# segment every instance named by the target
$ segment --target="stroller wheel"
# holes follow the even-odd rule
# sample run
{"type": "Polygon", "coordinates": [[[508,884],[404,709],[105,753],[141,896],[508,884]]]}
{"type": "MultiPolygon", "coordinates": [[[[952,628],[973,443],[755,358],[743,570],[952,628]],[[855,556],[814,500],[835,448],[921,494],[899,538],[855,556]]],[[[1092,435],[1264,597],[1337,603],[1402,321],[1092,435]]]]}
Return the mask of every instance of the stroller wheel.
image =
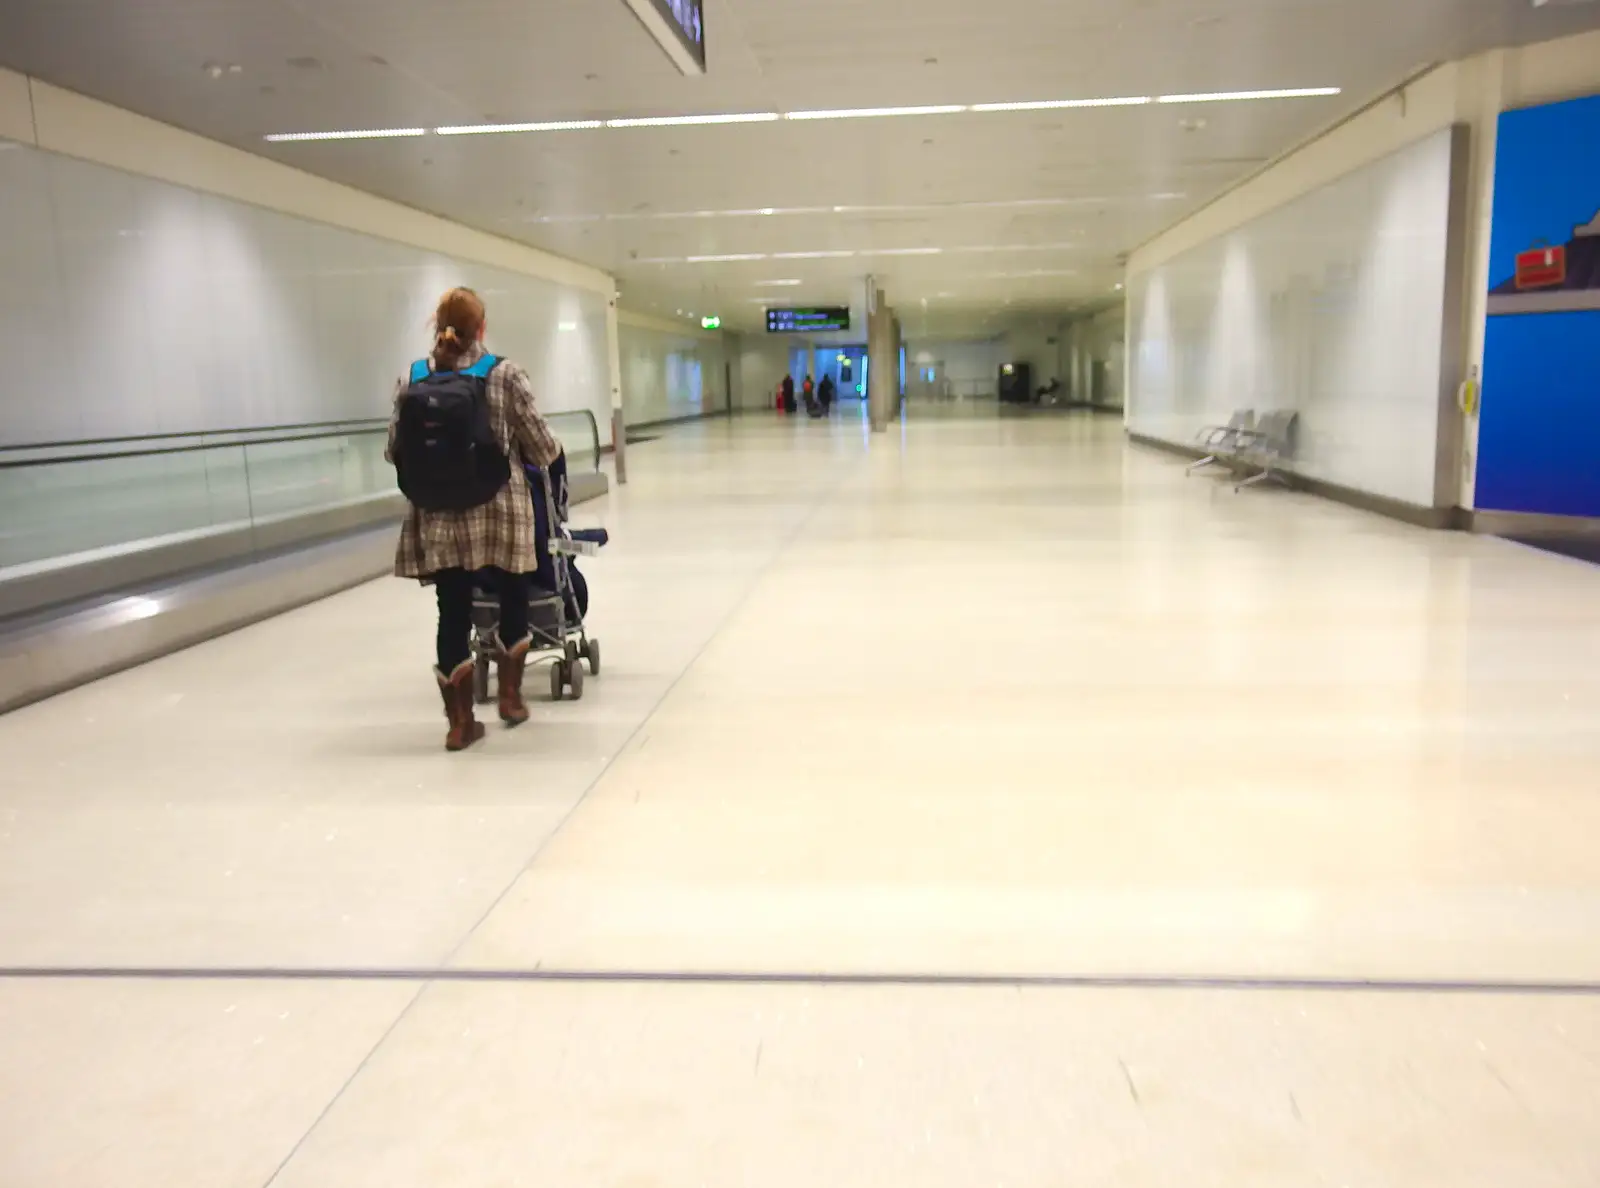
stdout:
{"type": "Polygon", "coordinates": [[[568,675],[569,695],[572,700],[582,700],[584,687],[584,671],[581,665],[575,663],[568,666],[568,675]]]}
{"type": "Polygon", "coordinates": [[[596,676],[600,675],[601,667],[601,656],[599,640],[591,639],[586,641],[584,649],[584,656],[588,663],[590,674],[596,676]]]}
{"type": "Polygon", "coordinates": [[[490,663],[488,657],[482,652],[478,652],[474,659],[474,696],[477,704],[486,704],[490,699],[489,685],[490,671],[490,663]]]}
{"type": "Polygon", "coordinates": [[[558,661],[551,665],[550,674],[550,680],[551,700],[556,701],[562,700],[564,696],[565,684],[563,669],[564,661],[558,661]]]}

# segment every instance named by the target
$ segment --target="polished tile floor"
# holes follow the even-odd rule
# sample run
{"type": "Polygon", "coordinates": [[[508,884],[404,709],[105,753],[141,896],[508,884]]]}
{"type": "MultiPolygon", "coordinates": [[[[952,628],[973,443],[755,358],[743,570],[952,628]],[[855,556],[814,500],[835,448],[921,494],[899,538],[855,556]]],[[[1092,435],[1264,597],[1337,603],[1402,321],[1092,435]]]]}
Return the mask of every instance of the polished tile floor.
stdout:
{"type": "Polygon", "coordinates": [[[1600,1173],[1600,568],[1501,541],[1423,532],[1301,496],[1228,490],[1163,455],[1125,448],[1115,420],[925,416],[869,445],[859,425],[746,419],[681,429],[633,450],[629,486],[581,510],[615,541],[588,569],[608,668],[581,704],[538,705],[531,725],[450,757],[428,667],[431,604],[418,589],[387,579],[0,719],[0,1188],[582,1185],[586,1188],[1053,1185],[1587,1185],[1600,1173]]]}

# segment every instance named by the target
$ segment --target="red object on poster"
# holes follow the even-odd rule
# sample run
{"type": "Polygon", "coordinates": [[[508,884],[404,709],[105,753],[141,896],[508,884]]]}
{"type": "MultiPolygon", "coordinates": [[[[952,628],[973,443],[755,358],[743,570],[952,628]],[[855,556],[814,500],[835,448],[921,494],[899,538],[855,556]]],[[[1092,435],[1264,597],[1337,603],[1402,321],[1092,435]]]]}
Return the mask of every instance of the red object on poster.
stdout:
{"type": "Polygon", "coordinates": [[[1566,250],[1563,246],[1550,247],[1546,246],[1519,253],[1516,258],[1515,284],[1518,291],[1549,288],[1563,284],[1566,279],[1566,250]]]}

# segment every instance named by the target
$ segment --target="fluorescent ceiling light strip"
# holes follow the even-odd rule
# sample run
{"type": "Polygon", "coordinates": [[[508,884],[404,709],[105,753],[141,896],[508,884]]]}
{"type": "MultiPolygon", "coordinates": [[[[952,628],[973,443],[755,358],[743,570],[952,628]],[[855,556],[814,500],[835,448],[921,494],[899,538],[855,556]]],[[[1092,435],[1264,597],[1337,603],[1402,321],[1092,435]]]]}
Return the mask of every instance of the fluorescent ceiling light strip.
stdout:
{"type": "Polygon", "coordinates": [[[958,114],[969,110],[967,105],[933,105],[921,106],[820,110],[784,113],[783,119],[795,121],[827,120],[958,114]]]}
{"type": "Polygon", "coordinates": [[[1148,105],[1156,100],[1148,95],[1110,98],[1012,102],[989,103],[972,105],[970,111],[978,113],[989,113],[1090,108],[1126,107],[1148,105]]]}
{"type": "Polygon", "coordinates": [[[1046,252],[1051,251],[1078,250],[1084,245],[1073,242],[1055,242],[1038,244],[1009,244],[963,245],[946,248],[945,250],[952,253],[978,253],[1026,251],[1046,252]]]}
{"type": "Polygon", "coordinates": [[[428,130],[424,128],[405,128],[400,129],[345,130],[337,131],[271,134],[262,137],[266,141],[275,143],[294,142],[372,139],[387,139],[425,136],[428,130]]]}
{"type": "Polygon", "coordinates": [[[1080,273],[1075,269],[1040,269],[1027,271],[1011,272],[998,272],[983,274],[983,279],[1022,279],[1076,275],[1080,273]]]}
{"type": "Polygon", "coordinates": [[[605,125],[600,120],[569,120],[525,123],[489,124],[439,127],[433,130],[439,135],[446,136],[524,133],[599,129],[605,125]]]}
{"type": "MultiPolygon", "coordinates": [[[[773,112],[719,113],[680,116],[636,117],[605,120],[566,120],[517,123],[445,126],[433,130],[444,136],[546,132],[619,128],[768,123],[781,120],[808,121],[961,114],[967,112],[988,113],[1142,106],[1153,102],[1165,105],[1328,97],[1343,93],[1336,86],[1263,90],[1137,96],[987,103],[816,110],[781,113],[773,112]]],[[[272,143],[406,138],[427,136],[428,128],[397,128],[269,134],[263,138],[272,143]]]]}
{"type": "Polygon", "coordinates": [[[801,285],[803,282],[799,279],[775,279],[754,282],[755,287],[792,287],[801,285]]]}
{"type": "Polygon", "coordinates": [[[612,128],[653,127],[759,123],[779,121],[782,117],[776,112],[744,113],[632,118],[606,120],[606,126],[612,128]]]}
{"type": "Polygon", "coordinates": [[[1319,97],[1335,96],[1341,93],[1340,88],[1313,88],[1162,95],[1156,101],[1161,104],[1181,104],[1319,97]]]}
{"type": "MultiPolygon", "coordinates": [[[[887,248],[867,248],[855,250],[823,250],[770,253],[739,253],[674,257],[651,257],[631,261],[636,264],[663,264],[686,263],[695,264],[749,262],[767,260],[839,259],[859,257],[901,257],[930,256],[948,253],[975,254],[979,253],[1076,251],[1083,246],[1073,241],[1037,244],[985,244],[948,247],[930,246],[887,248]]],[[[799,285],[802,281],[785,279],[755,282],[759,285],[774,286],[799,285]]]]}
{"type": "Polygon", "coordinates": [[[1181,191],[1125,196],[1086,196],[1000,200],[957,201],[944,203],[778,207],[721,210],[634,212],[574,215],[533,215],[522,221],[536,224],[586,223],[590,222],[754,217],[772,215],[866,214],[931,212],[944,213],[986,209],[1037,209],[1183,199],[1188,195],[1181,191]]]}

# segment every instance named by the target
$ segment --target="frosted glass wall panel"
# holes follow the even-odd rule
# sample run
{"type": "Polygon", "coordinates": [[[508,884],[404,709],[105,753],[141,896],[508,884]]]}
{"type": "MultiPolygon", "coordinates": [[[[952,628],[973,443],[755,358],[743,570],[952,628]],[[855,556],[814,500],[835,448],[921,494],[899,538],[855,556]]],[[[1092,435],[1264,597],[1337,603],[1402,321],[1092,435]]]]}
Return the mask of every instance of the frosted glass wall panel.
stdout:
{"type": "Polygon", "coordinates": [[[642,424],[697,416],[727,411],[727,400],[724,346],[719,338],[675,334],[624,323],[619,324],[619,346],[624,414],[628,424],[642,424]]]}
{"type": "Polygon", "coordinates": [[[0,141],[0,351],[8,361],[0,376],[0,444],[198,431],[387,416],[396,377],[430,345],[426,324],[440,292],[457,283],[477,288],[489,306],[489,346],[527,367],[544,410],[588,409],[609,423],[604,300],[600,295],[366,236],[15,144],[0,141]]]}
{"type": "Polygon", "coordinates": [[[1234,409],[1297,409],[1301,414],[1299,456],[1293,468],[1310,477],[1423,506],[1434,504],[1453,135],[1447,129],[1131,279],[1128,424],[1136,432],[1172,442],[1189,442],[1204,425],[1223,422],[1234,409]]]}

